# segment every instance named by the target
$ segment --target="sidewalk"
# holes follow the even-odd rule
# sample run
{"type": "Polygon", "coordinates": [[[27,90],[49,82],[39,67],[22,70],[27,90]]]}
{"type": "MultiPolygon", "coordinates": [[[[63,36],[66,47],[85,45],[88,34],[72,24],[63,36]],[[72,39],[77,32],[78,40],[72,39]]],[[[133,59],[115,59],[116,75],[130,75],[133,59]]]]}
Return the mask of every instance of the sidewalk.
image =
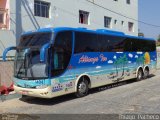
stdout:
{"type": "Polygon", "coordinates": [[[18,94],[13,91],[14,92],[10,92],[10,94],[6,95],[0,95],[0,102],[5,102],[3,101],[10,100],[16,98],[21,98],[23,96],[19,94],[18,94]]]}

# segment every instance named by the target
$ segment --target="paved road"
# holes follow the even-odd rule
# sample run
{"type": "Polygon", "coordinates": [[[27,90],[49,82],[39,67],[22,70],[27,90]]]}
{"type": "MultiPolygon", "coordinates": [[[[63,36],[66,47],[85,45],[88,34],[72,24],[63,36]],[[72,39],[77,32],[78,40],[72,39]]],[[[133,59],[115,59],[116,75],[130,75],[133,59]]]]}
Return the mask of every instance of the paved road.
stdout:
{"type": "Polygon", "coordinates": [[[72,95],[69,95],[56,98],[47,100],[47,99],[28,98],[24,100],[18,98],[10,100],[4,102],[0,102],[0,113],[13,113],[34,114],[47,114],[45,113],[51,114],[55,113],[56,114],[103,114],[103,113],[107,114],[111,114],[116,113],[114,114],[135,113],[160,113],[160,70],[155,73],[156,75],[146,80],[138,81],[140,82],[135,82],[132,80],[130,81],[123,85],[116,87],[110,88],[110,86],[100,87],[102,88],[97,88],[91,91],[91,92],[88,96],[81,98],[76,98],[72,95]]]}

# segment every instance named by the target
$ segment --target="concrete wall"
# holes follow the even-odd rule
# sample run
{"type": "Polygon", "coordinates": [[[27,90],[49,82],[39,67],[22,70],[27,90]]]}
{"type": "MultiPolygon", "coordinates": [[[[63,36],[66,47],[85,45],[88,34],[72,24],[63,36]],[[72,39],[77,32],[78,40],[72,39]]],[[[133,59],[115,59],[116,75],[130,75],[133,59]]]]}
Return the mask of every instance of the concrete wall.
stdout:
{"type": "MultiPolygon", "coordinates": [[[[44,0],[51,3],[51,15],[49,19],[47,18],[38,17],[34,16],[34,0],[22,0],[17,3],[21,5],[21,10],[18,11],[22,13],[21,21],[22,20],[21,25],[22,23],[22,29],[24,32],[29,30],[33,30],[38,28],[49,27],[57,27],[61,26],[74,27],[85,27],[91,29],[100,29],[104,28],[104,16],[107,16],[112,17],[112,29],[125,32],[127,34],[136,35],[137,37],[138,33],[138,23],[135,21],[121,16],[104,9],[90,3],[85,0],[44,0]],[[89,25],[85,25],[79,24],[79,10],[89,11],[90,15],[90,23],[89,25]],[[128,29],[128,22],[133,22],[134,24],[134,32],[129,32],[128,29]],[[117,24],[115,25],[113,20],[117,20],[117,24]],[[124,26],[121,25],[121,21],[124,21],[124,26]]],[[[96,4],[98,4],[104,7],[126,16],[134,19],[138,19],[138,4],[137,0],[131,1],[131,5],[126,4],[126,0],[123,0],[116,2],[112,0],[94,0],[96,4]]]]}
{"type": "Polygon", "coordinates": [[[9,7],[9,0],[0,0],[0,8],[4,8],[8,9],[9,7]]]}
{"type": "Polygon", "coordinates": [[[0,62],[0,86],[3,85],[5,85],[9,87],[11,85],[13,76],[13,62],[8,62],[10,61],[6,62],[0,62]]]}
{"type": "MultiPolygon", "coordinates": [[[[125,32],[127,34],[136,35],[137,37],[138,33],[138,24],[137,22],[127,18],[121,16],[104,9],[97,6],[84,0],[43,0],[51,3],[50,16],[50,18],[48,18],[38,17],[34,16],[34,0],[10,0],[9,5],[10,3],[10,29],[7,31],[0,30],[0,36],[2,36],[0,39],[4,44],[5,47],[12,45],[18,44],[21,33],[28,31],[46,27],[59,27],[63,26],[70,27],[85,27],[91,29],[100,29],[104,28],[104,16],[112,17],[112,30],[116,30],[125,32]],[[90,15],[89,17],[90,21],[89,25],[80,24],[79,21],[79,10],[89,11],[90,15]],[[128,22],[133,22],[134,24],[134,32],[129,32],[128,29],[128,22]],[[117,20],[117,24],[115,25],[113,20],[117,20]],[[124,26],[121,25],[121,21],[124,21],[124,26]]],[[[119,13],[135,19],[138,19],[138,2],[137,0],[131,1],[131,4],[126,4],[126,0],[120,0],[117,2],[113,0],[90,0],[104,7],[119,13]]]]}

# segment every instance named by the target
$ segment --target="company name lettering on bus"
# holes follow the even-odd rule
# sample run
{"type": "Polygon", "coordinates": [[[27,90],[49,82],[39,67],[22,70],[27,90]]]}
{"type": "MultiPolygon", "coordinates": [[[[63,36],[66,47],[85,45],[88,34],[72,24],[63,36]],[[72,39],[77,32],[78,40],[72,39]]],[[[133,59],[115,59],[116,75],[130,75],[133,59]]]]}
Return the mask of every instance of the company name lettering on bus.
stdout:
{"type": "Polygon", "coordinates": [[[95,58],[88,57],[87,55],[83,55],[79,60],[79,63],[92,63],[93,64],[99,61],[99,59],[102,63],[103,62],[107,61],[107,57],[106,57],[102,54],[98,57],[93,57],[95,58]]]}
{"type": "Polygon", "coordinates": [[[45,85],[45,80],[36,80],[35,83],[41,85],[45,85]]]}
{"type": "Polygon", "coordinates": [[[63,90],[63,86],[61,84],[57,84],[59,85],[56,85],[53,87],[52,92],[57,92],[63,90]]]}
{"type": "Polygon", "coordinates": [[[107,57],[105,57],[102,53],[100,56],[101,62],[103,62],[107,61],[107,57]]]}

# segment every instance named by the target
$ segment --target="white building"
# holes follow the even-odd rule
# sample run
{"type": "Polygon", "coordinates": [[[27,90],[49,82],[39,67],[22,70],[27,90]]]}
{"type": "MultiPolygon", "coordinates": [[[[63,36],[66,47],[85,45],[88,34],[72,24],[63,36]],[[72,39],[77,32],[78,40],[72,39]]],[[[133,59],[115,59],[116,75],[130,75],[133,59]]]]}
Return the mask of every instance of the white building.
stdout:
{"type": "Polygon", "coordinates": [[[125,32],[123,33],[138,36],[138,22],[135,20],[138,20],[138,0],[0,0],[0,49],[0,56],[2,56],[2,52],[5,47],[12,46],[18,44],[21,33],[24,32],[41,28],[48,27],[63,27],[61,26],[70,27],[83,27],[91,29],[108,29],[125,32]]]}

